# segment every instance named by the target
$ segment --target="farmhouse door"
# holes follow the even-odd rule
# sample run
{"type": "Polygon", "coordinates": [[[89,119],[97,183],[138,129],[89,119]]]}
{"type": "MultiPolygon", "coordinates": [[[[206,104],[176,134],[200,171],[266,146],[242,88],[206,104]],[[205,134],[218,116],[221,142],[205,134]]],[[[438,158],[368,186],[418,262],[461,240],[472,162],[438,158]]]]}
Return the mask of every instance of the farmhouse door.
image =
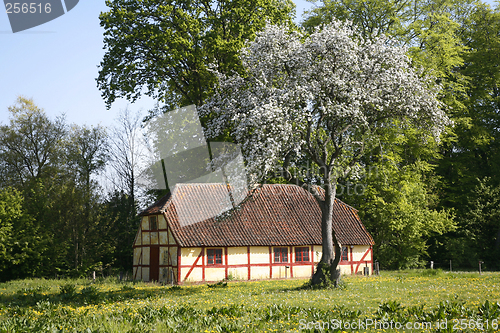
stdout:
{"type": "Polygon", "coordinates": [[[151,247],[150,250],[150,281],[158,281],[159,279],[159,247],[155,246],[157,247],[151,247]]]}

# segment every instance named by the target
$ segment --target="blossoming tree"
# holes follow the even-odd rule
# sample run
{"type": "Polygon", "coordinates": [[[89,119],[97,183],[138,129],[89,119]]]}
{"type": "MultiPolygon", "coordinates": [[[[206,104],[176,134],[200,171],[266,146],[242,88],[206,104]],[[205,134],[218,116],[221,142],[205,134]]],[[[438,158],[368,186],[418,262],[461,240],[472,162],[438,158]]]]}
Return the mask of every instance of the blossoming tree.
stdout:
{"type": "Polygon", "coordinates": [[[215,138],[228,131],[242,148],[252,183],[260,182],[277,164],[282,166],[286,179],[307,189],[316,199],[322,211],[322,258],[312,280],[313,284],[338,280],[337,266],[340,259],[340,246],[332,227],[337,181],[360,168],[359,157],[377,141],[378,130],[387,126],[401,126],[410,121],[438,138],[449,121],[437,99],[438,89],[430,77],[425,77],[413,68],[405,49],[396,46],[384,36],[370,40],[362,39],[353,25],[336,21],[306,37],[303,33],[269,24],[242,53],[241,57],[246,70],[244,75],[227,76],[218,73],[219,85],[214,95],[200,110],[201,115],[211,115],[205,130],[208,138],[215,138]],[[316,166],[306,172],[294,172],[299,162],[307,159],[316,166]]]}

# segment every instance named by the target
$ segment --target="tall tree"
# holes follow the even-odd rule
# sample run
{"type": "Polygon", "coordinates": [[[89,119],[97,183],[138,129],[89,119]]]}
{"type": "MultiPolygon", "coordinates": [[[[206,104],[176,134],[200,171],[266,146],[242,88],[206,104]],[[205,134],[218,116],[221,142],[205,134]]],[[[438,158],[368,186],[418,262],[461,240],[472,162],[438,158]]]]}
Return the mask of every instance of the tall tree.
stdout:
{"type": "Polygon", "coordinates": [[[117,119],[115,127],[111,130],[110,139],[110,165],[112,173],[111,180],[114,186],[106,203],[106,213],[112,222],[115,248],[114,253],[117,265],[123,269],[129,269],[132,261],[132,244],[139,224],[139,220],[137,216],[138,196],[138,182],[142,166],[144,162],[143,148],[145,148],[142,135],[141,122],[141,115],[137,112],[133,112],[127,108],[121,111],[117,119]]]}
{"type": "Polygon", "coordinates": [[[110,180],[113,184],[115,189],[126,194],[129,198],[130,204],[130,213],[135,214],[136,195],[138,176],[139,176],[141,161],[144,157],[142,151],[144,147],[142,139],[141,124],[141,118],[138,112],[134,113],[127,108],[122,110],[117,118],[115,127],[111,129],[110,142],[110,165],[116,176],[112,176],[110,180]]]}
{"type": "Polygon", "coordinates": [[[4,173],[8,172],[9,176],[4,178],[9,180],[7,185],[16,185],[23,186],[29,181],[46,177],[55,177],[62,157],[62,141],[66,131],[63,118],[59,118],[53,121],[48,118],[42,109],[38,108],[31,99],[19,97],[17,101],[16,105],[9,107],[10,116],[10,126],[4,125],[0,126],[0,158],[3,162],[5,168],[4,173]]]}
{"type": "MultiPolygon", "coordinates": [[[[482,186],[482,180],[488,177],[488,188],[498,186],[500,182],[498,175],[500,164],[500,83],[500,7],[493,9],[486,5],[478,5],[462,25],[460,32],[461,41],[470,50],[464,54],[464,63],[459,69],[463,75],[469,78],[470,85],[464,103],[466,107],[458,114],[453,137],[442,146],[441,153],[443,157],[439,162],[438,172],[442,180],[441,206],[454,209],[458,218],[458,231],[449,235],[435,240],[443,246],[436,246],[432,255],[439,260],[453,259],[455,263],[470,267],[476,267],[478,258],[485,260],[484,250],[477,246],[477,239],[483,238],[480,228],[468,218],[470,207],[484,201],[484,197],[479,194],[475,187],[482,186]]],[[[474,217],[475,221],[486,221],[490,213],[484,210],[484,218],[474,217]]],[[[488,241],[488,251],[495,252],[492,243],[488,241]]]]}
{"type": "Polygon", "coordinates": [[[498,8],[494,11],[485,6],[478,6],[463,27],[461,36],[464,44],[471,50],[464,55],[465,62],[459,70],[470,79],[470,87],[467,92],[468,96],[465,102],[466,109],[462,112],[454,130],[455,136],[443,150],[444,159],[441,164],[441,172],[446,183],[448,195],[445,199],[445,204],[466,207],[469,193],[477,184],[477,178],[481,179],[488,176],[492,176],[494,181],[500,184],[500,178],[496,176],[500,163],[500,136],[498,130],[500,126],[500,36],[498,32],[500,28],[500,12],[498,8]]]}
{"type": "MultiPolygon", "coordinates": [[[[99,126],[92,128],[82,127],[75,125],[71,128],[67,141],[66,150],[67,165],[74,176],[73,180],[74,184],[73,199],[75,214],[69,223],[73,242],[74,262],[74,266],[77,271],[86,262],[92,262],[87,254],[87,246],[91,242],[90,237],[93,232],[95,236],[102,235],[102,230],[98,230],[100,220],[98,219],[99,205],[98,184],[91,177],[103,170],[108,159],[107,144],[107,135],[105,129],[99,126]]],[[[92,251],[94,255],[96,251],[92,251]]]]}
{"type": "Polygon", "coordinates": [[[23,193],[23,209],[33,220],[23,220],[23,227],[16,232],[20,238],[14,247],[17,264],[12,267],[12,272],[17,276],[41,276],[55,273],[58,265],[64,263],[66,252],[66,235],[60,232],[68,220],[66,216],[62,217],[67,211],[60,212],[57,205],[61,205],[68,199],[61,195],[62,189],[66,187],[68,177],[63,167],[65,162],[63,141],[66,133],[66,126],[62,118],[54,120],[49,119],[42,109],[38,108],[31,99],[19,97],[16,105],[8,108],[11,115],[9,125],[0,126],[0,159],[5,168],[2,186],[11,185],[23,193]]]}
{"type": "Polygon", "coordinates": [[[242,67],[238,57],[238,52],[247,40],[253,39],[256,31],[260,31],[267,21],[275,23],[291,23],[294,6],[290,0],[227,0],[213,1],[197,0],[191,1],[127,0],[105,1],[110,10],[100,14],[101,26],[105,29],[104,40],[106,53],[101,63],[97,83],[108,106],[118,97],[125,97],[133,102],[143,93],[165,103],[167,110],[190,104],[201,105],[206,97],[210,95],[215,78],[208,67],[213,66],[222,72],[240,71],[242,67]]]}
{"type": "Polygon", "coordinates": [[[486,177],[478,182],[478,184],[471,193],[469,203],[467,204],[468,212],[461,217],[460,222],[464,226],[463,230],[465,231],[469,248],[467,258],[471,266],[475,266],[478,260],[485,261],[488,268],[499,269],[500,265],[499,254],[500,256],[500,185],[492,185],[490,177],[486,177]]]}
{"type": "Polygon", "coordinates": [[[338,180],[355,171],[365,150],[378,142],[380,130],[391,125],[396,119],[404,123],[413,123],[429,130],[438,138],[448,120],[441,107],[430,79],[421,77],[412,67],[404,49],[392,46],[386,38],[378,37],[368,40],[360,37],[358,32],[350,25],[335,21],[329,25],[308,36],[275,26],[269,26],[242,53],[242,62],[247,69],[244,75],[235,74],[229,77],[220,74],[220,88],[211,100],[202,107],[201,113],[217,115],[207,124],[206,133],[209,138],[216,137],[228,127],[232,129],[232,134],[242,146],[253,181],[260,181],[277,163],[282,162],[287,180],[305,187],[315,197],[322,211],[322,259],[312,280],[314,284],[325,282],[330,278],[336,281],[336,270],[340,257],[340,247],[332,227],[333,208],[338,180]],[[292,173],[291,168],[302,159],[310,159],[315,167],[305,173],[292,173]],[[327,267],[329,273],[325,275],[323,267],[327,267]],[[323,187],[324,191],[319,190],[318,185],[323,187]]]}

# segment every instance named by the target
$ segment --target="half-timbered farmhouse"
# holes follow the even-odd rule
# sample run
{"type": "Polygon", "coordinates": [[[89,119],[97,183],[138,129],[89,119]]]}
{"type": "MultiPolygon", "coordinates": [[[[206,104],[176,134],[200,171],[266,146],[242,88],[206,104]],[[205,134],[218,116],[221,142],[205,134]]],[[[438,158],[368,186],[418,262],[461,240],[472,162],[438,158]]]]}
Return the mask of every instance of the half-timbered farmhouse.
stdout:
{"type": "MultiPolygon", "coordinates": [[[[227,186],[220,184],[177,184],[173,191],[141,213],[141,224],[134,242],[133,273],[134,279],[179,284],[187,282],[210,282],[226,279],[248,280],[311,277],[321,257],[321,211],[315,199],[310,193],[298,186],[277,184],[263,185],[236,209],[224,216],[211,217],[199,222],[185,225],[179,222],[179,211],[197,213],[204,211],[216,211],[210,205],[217,200],[207,200],[207,205],[200,205],[200,198],[217,198],[227,194],[227,186]]],[[[359,274],[364,271],[372,273],[373,265],[372,248],[374,241],[361,222],[355,209],[336,199],[333,225],[338,239],[342,246],[341,270],[342,274],[359,274]]]]}

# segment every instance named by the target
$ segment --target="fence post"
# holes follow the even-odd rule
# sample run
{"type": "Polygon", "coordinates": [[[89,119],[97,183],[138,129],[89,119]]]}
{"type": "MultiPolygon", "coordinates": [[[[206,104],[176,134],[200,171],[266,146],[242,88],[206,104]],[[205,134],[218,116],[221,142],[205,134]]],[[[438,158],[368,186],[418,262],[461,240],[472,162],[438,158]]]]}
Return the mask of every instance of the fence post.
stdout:
{"type": "Polygon", "coordinates": [[[450,273],[452,270],[452,260],[449,261],[450,269],[450,273]]]}
{"type": "Polygon", "coordinates": [[[434,262],[432,261],[430,261],[430,269],[431,269],[435,268],[432,266],[434,266],[434,262]]]}
{"type": "Polygon", "coordinates": [[[481,275],[481,264],[484,262],[480,261],[479,261],[479,275],[481,275]]]}

